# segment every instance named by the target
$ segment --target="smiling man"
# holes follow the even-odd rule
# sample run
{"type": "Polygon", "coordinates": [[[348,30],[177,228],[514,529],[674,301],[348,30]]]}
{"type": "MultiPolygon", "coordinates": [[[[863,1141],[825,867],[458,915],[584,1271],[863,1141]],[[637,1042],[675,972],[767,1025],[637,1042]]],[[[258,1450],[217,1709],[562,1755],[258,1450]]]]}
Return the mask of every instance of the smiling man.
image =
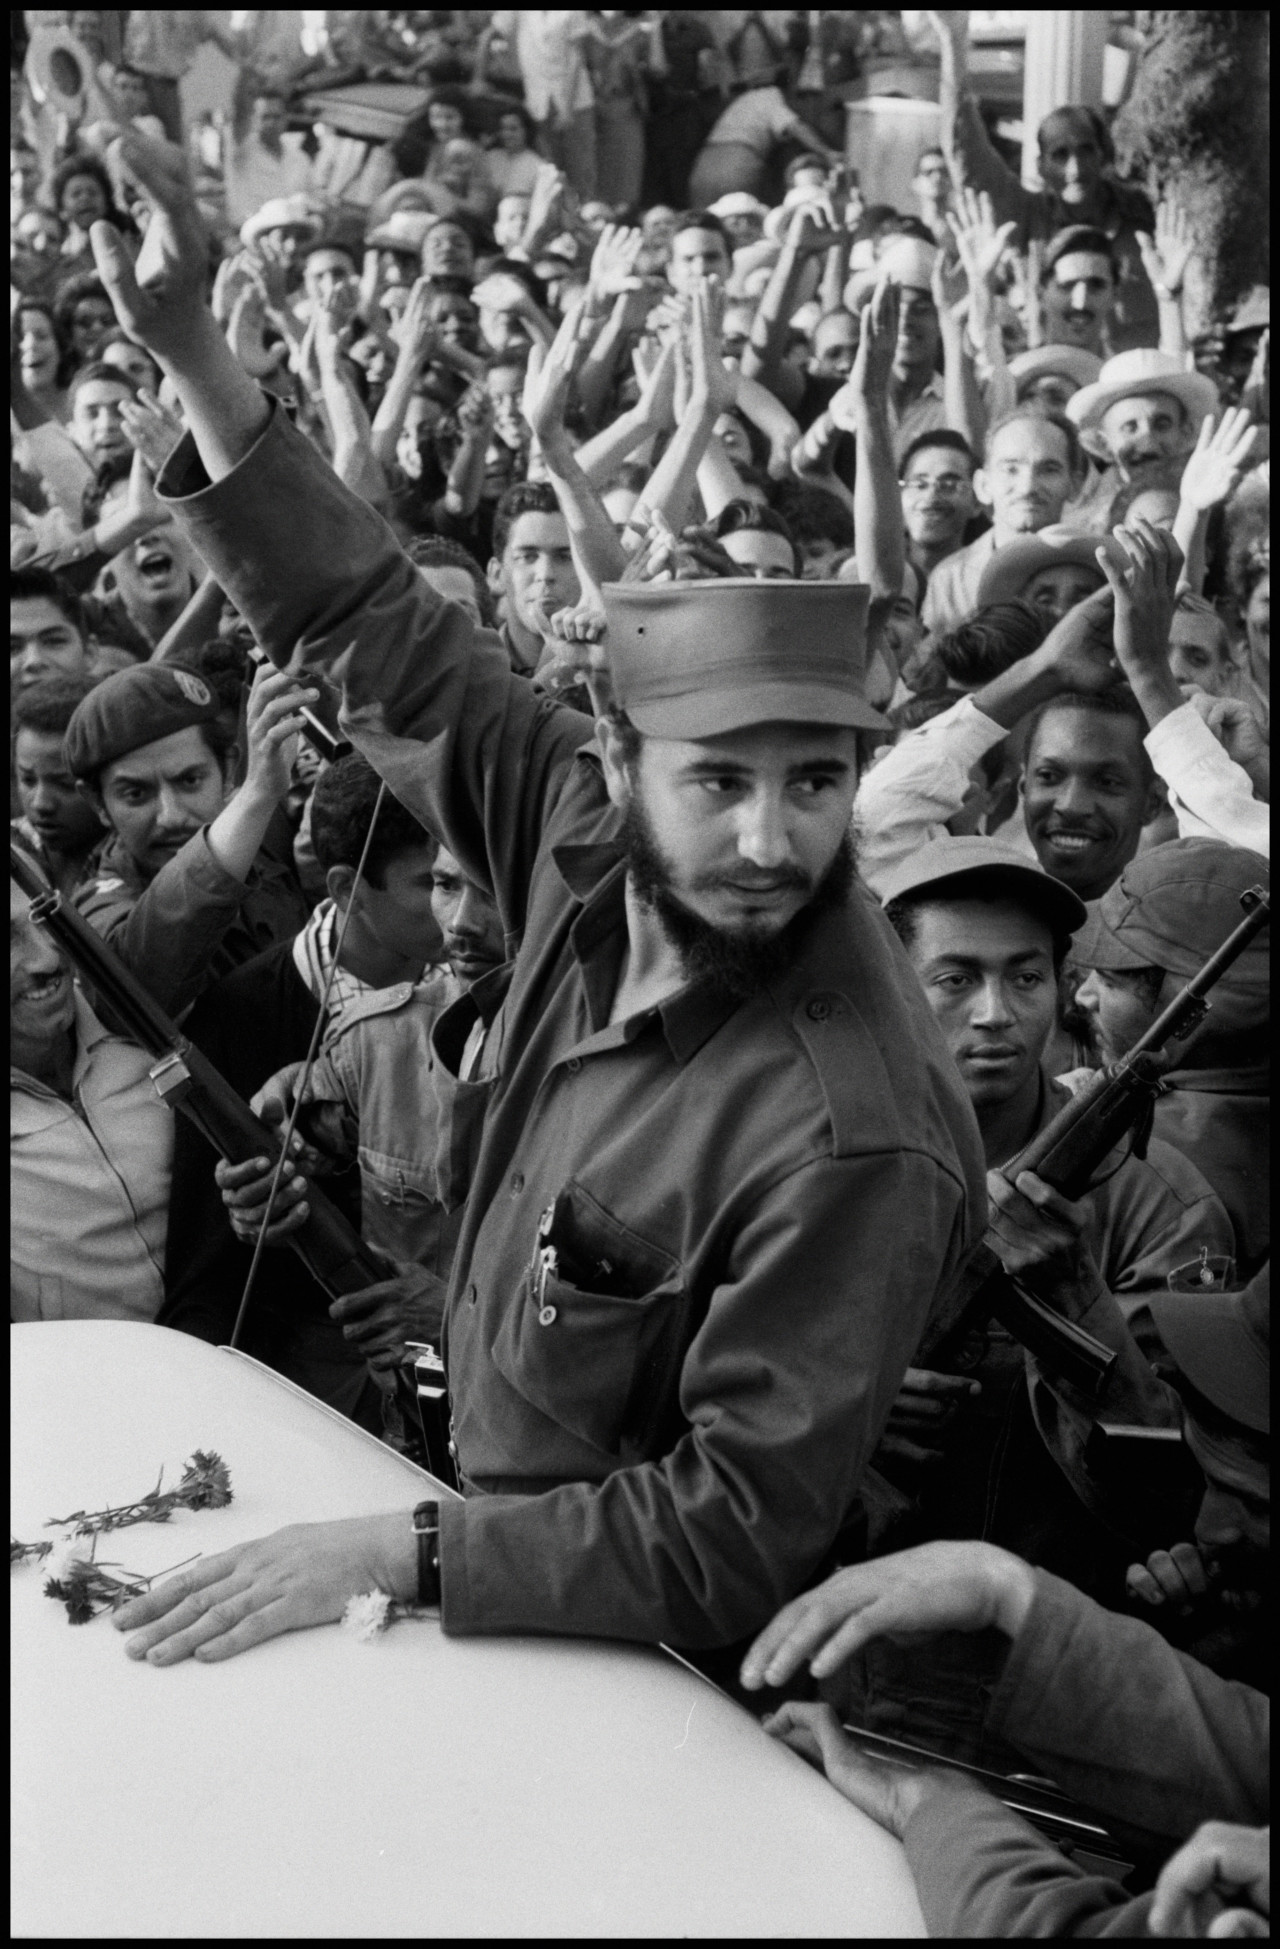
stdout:
{"type": "MultiPolygon", "coordinates": [[[[812,1574],[843,1520],[934,1293],[963,1258],[983,1218],[973,1116],[895,942],[846,865],[858,728],[880,723],[862,698],[866,594],[837,583],[617,585],[606,593],[613,714],[598,728],[515,677],[500,644],[426,587],[385,529],[240,371],[203,305],[203,234],[180,160],[128,135],[119,160],[147,182],[155,207],[138,273],[104,232],[98,242],[121,315],[175,379],[191,430],[160,483],[213,570],[273,657],[299,657],[341,686],[344,725],[399,798],[435,832],[521,940],[509,988],[469,1075],[488,1100],[444,1317],[462,1500],[284,1533],[208,1561],[120,1615],[135,1657],[226,1657],[285,1630],[333,1620],[369,1584],[434,1603],[450,1633],[560,1632],[709,1648],[739,1641],[812,1574]]],[[[434,1037],[440,1060],[451,1046],[446,1014],[434,1037]]]]}

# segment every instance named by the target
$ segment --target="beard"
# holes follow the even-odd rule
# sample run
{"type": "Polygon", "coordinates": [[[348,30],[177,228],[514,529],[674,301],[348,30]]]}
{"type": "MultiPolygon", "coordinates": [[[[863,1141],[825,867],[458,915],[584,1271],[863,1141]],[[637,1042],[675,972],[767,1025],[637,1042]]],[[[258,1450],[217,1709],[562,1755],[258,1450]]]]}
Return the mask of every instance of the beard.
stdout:
{"type": "MultiPolygon", "coordinates": [[[[676,870],[659,845],[639,793],[634,790],[624,816],[622,835],[630,879],[639,900],[655,914],[689,981],[703,981],[736,1000],[747,1000],[787,971],[816,916],[847,904],[856,871],[856,851],[851,830],[846,832],[826,872],[816,879],[797,868],[782,878],[785,885],[807,893],[805,904],[782,928],[769,932],[758,927],[720,929],[691,910],[676,892],[676,870]]],[[[720,875],[708,874],[692,882],[692,890],[713,891],[723,883],[720,875]]]]}

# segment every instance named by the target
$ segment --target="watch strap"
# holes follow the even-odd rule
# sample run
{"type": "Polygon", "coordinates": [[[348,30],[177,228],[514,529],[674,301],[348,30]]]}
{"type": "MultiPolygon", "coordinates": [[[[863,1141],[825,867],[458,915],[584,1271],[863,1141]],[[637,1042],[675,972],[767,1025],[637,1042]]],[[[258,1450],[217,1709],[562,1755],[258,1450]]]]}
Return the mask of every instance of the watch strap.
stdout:
{"type": "Polygon", "coordinates": [[[416,1505],[413,1514],[413,1528],[417,1541],[418,1605],[429,1608],[439,1608],[441,1601],[441,1583],[439,1549],[439,1508],[437,1502],[429,1500],[416,1505]]]}

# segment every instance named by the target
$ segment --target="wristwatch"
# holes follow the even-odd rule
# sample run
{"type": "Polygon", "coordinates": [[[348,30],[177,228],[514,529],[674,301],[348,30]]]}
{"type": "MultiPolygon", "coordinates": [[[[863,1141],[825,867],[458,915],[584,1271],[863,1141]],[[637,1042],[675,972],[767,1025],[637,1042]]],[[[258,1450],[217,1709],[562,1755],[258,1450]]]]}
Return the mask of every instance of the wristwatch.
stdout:
{"type": "Polygon", "coordinates": [[[416,1505],[413,1514],[413,1530],[417,1539],[418,1585],[417,1601],[420,1606],[437,1609],[441,1603],[441,1581],[439,1551],[439,1510],[437,1502],[429,1500],[416,1505]]]}

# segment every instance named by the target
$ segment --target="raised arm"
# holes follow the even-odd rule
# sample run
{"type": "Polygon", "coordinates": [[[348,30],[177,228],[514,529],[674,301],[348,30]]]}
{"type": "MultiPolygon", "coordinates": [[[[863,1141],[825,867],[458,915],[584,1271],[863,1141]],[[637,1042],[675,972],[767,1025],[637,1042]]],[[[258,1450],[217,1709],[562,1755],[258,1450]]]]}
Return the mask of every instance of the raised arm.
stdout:
{"type": "Polygon", "coordinates": [[[841,247],[842,237],[812,204],[805,203],[794,212],[780,254],[754,320],[749,343],[742,358],[742,374],[766,387],[790,413],[798,408],[804,388],[804,377],[784,359],[789,322],[797,309],[806,269],[813,257],[841,247]]]}
{"type": "Polygon", "coordinates": [[[858,461],[854,491],[855,537],[859,577],[870,585],[872,604],[890,604],[901,595],[905,565],[904,518],[888,412],[888,389],[898,330],[899,296],[897,286],[882,281],[864,313],[858,351],[848,385],[841,393],[841,415],[850,414],[858,442],[858,461]]]}
{"type": "Polygon", "coordinates": [[[180,152],[130,132],[114,148],[114,158],[153,207],[136,273],[111,226],[95,226],[95,255],[123,326],[157,356],[178,391],[190,434],[170,459],[160,483],[161,497],[180,515],[205,561],[274,661],[321,674],[341,691],[343,727],[408,807],[443,838],[470,878],[495,893],[508,928],[520,928],[541,834],[588,728],[579,713],[550,705],[514,676],[496,638],[477,629],[456,605],[443,602],[414,570],[379,516],[349,490],[237,365],[204,300],[206,253],[204,232],[180,152]]]}
{"type": "Polygon", "coordinates": [[[718,320],[719,296],[708,279],[699,279],[692,306],[691,358],[692,376],[684,411],[677,410],[677,430],[645,490],[641,505],[651,513],[661,512],[673,530],[678,531],[684,520],[697,472],[716,419],[736,403],[733,379],[722,363],[718,349],[718,320]]]}
{"type": "Polygon", "coordinates": [[[597,592],[605,582],[619,580],[627,560],[606,509],[577,461],[565,427],[564,415],[575,369],[586,346],[578,336],[583,314],[582,303],[568,311],[551,349],[536,372],[531,370],[525,391],[524,410],[556,489],[581,579],[597,592]]]}
{"type": "Polygon", "coordinates": [[[998,221],[1014,220],[1025,231],[1036,209],[1036,200],[994,149],[977,105],[968,89],[968,12],[963,10],[930,11],[928,17],[939,37],[941,58],[940,79],[941,141],[954,185],[989,193],[998,221]]]}

